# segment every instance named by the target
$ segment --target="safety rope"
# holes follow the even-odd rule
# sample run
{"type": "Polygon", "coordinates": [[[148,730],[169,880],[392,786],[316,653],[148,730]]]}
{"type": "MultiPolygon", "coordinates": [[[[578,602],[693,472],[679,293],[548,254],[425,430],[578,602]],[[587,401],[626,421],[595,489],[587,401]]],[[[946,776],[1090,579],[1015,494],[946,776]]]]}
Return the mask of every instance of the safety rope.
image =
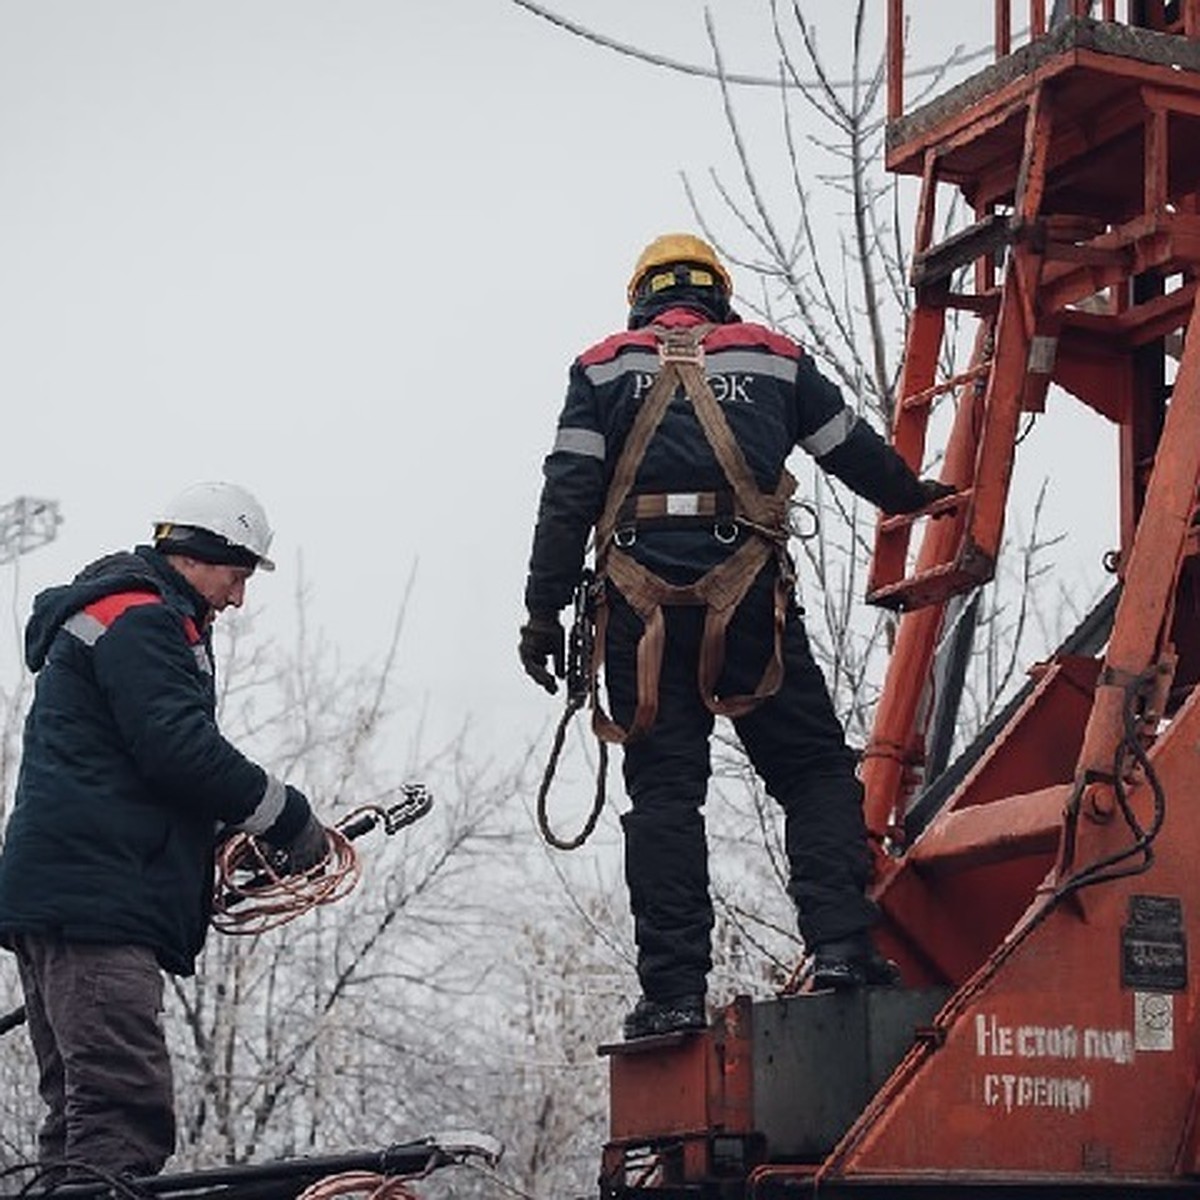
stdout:
{"type": "Polygon", "coordinates": [[[563,838],[556,835],[550,824],[548,810],[548,795],[570,722],[585,702],[586,696],[570,696],[556,730],[550,754],[537,795],[537,818],[539,830],[546,842],[556,849],[567,851],[576,849],[583,845],[593,832],[603,809],[606,798],[606,785],[608,754],[608,743],[598,740],[598,762],[593,806],[580,832],[573,838],[563,838]]]}
{"type": "Polygon", "coordinates": [[[605,804],[608,757],[607,743],[597,740],[599,754],[593,806],[579,834],[572,838],[559,837],[550,826],[548,797],[570,722],[591,696],[594,677],[594,621],[597,587],[594,572],[585,567],[575,591],[573,623],[568,638],[566,673],[566,705],[555,732],[551,750],[538,792],[536,806],[539,831],[546,842],[556,849],[570,851],[582,846],[594,830],[605,804]]]}

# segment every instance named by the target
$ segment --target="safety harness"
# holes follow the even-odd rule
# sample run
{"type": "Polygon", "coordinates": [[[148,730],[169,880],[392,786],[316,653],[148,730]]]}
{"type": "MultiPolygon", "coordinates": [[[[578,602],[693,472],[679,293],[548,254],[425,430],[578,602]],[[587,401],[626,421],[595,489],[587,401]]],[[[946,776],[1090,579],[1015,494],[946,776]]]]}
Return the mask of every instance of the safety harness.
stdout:
{"type": "Polygon", "coordinates": [[[706,608],[698,671],[698,686],[705,705],[715,714],[739,718],[778,691],[783,678],[782,635],[795,573],[787,553],[789,501],[797,484],[785,469],[774,493],[763,493],[705,376],[703,342],[713,324],[676,328],[649,326],[657,341],[659,369],[648,394],[636,416],[619,457],[596,530],[596,571],[599,582],[607,579],[644,622],[637,650],[637,701],[632,722],[626,729],[606,714],[599,701],[598,676],[604,655],[607,609],[603,586],[598,587],[596,626],[591,675],[594,732],[603,741],[622,744],[647,732],[655,722],[665,634],[664,607],[695,606],[706,608]],[[732,493],[646,494],[631,496],[633,484],[649,444],[679,387],[683,387],[732,493]],[[731,556],[689,585],[671,584],[648,569],[626,551],[635,542],[638,525],[663,518],[713,520],[714,536],[733,543],[739,526],[751,534],[731,556]],[[772,656],[753,692],[719,698],[716,688],[725,660],[725,633],[734,613],[760,572],[772,558],[779,564],[774,597],[774,642],[772,656]]]}
{"type": "Polygon", "coordinates": [[[538,795],[538,820],[543,835],[552,846],[569,850],[580,846],[594,828],[605,798],[606,743],[623,744],[648,732],[656,719],[665,633],[664,608],[676,606],[704,607],[705,617],[698,667],[698,685],[705,706],[716,715],[742,717],[778,691],[783,679],[782,636],[795,573],[786,549],[790,532],[787,521],[795,480],[785,469],[774,493],[763,493],[705,376],[703,341],[714,324],[677,328],[649,325],[658,345],[659,369],[624,442],[595,531],[595,574],[587,573],[577,593],[568,677],[568,700],[538,795]],[[727,492],[632,494],[633,485],[648,447],[679,387],[683,387],[728,484],[727,492]],[[716,688],[725,662],[725,633],[736,609],[765,565],[774,558],[778,565],[774,595],[774,636],[772,656],[753,692],[719,698],[716,688]],[[547,798],[568,722],[588,697],[592,706],[592,729],[601,743],[594,806],[582,831],[575,838],[560,838],[549,826],[547,798]],[[626,551],[635,543],[639,529],[683,520],[708,521],[718,539],[733,544],[742,528],[751,534],[730,556],[690,585],[673,585],[645,567],[626,551]],[[599,676],[604,659],[608,612],[605,581],[616,589],[644,623],[637,649],[637,700],[632,722],[625,728],[606,713],[599,699],[599,676]],[[582,660],[578,648],[589,643],[590,655],[582,660]]]}

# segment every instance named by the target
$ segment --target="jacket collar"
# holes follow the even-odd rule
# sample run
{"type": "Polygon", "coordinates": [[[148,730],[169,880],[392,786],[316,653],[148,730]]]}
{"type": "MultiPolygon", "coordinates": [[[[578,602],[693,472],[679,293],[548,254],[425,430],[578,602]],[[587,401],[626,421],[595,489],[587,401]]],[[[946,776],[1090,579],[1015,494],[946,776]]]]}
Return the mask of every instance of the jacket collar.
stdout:
{"type": "Polygon", "coordinates": [[[199,628],[204,631],[210,626],[215,614],[210,604],[186,578],[172,566],[164,554],[150,545],[138,545],[133,552],[148,565],[163,581],[167,588],[179,595],[187,604],[199,628]]]}

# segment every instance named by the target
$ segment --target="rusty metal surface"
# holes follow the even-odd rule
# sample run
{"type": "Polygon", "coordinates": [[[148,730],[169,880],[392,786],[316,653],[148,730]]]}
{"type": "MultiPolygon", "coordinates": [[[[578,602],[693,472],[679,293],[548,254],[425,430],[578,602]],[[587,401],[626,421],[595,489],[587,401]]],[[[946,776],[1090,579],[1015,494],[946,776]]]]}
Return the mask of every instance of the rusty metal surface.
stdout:
{"type": "Polygon", "coordinates": [[[663,1136],[708,1130],[710,1122],[708,1080],[713,1052],[710,1031],[692,1035],[653,1039],[654,1044],[623,1048],[610,1055],[610,1139],[614,1142],[636,1140],[652,1130],[663,1136]]]}
{"type": "Polygon", "coordinates": [[[1007,86],[1031,75],[1055,58],[1081,49],[1149,64],[1200,72],[1200,43],[1188,38],[1160,33],[1123,24],[1107,23],[1085,18],[1071,18],[1059,25],[1044,37],[1023,46],[924,105],[890,123],[886,131],[886,147],[889,154],[897,147],[921,139],[970,107],[993,96],[1007,86]]]}

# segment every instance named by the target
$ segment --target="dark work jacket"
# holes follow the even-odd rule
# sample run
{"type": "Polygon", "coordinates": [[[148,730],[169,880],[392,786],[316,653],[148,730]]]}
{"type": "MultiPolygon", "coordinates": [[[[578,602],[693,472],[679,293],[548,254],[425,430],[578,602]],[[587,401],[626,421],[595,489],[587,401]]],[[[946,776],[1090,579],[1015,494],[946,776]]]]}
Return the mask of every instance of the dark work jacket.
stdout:
{"type": "Polygon", "coordinates": [[[26,725],[15,802],[0,859],[0,942],[22,932],[74,941],[145,945],[152,948],[164,969],[190,975],[206,934],[213,881],[213,853],[218,822],[289,836],[307,818],[307,803],[224,740],[215,723],[215,692],[207,603],[155,549],[139,546],[135,552],[114,554],[86,567],[72,583],[39,593],[26,632],[26,661],[38,677],[26,725]]]}
{"type": "MultiPolygon", "coordinates": [[[[917,478],[895,451],[846,406],[837,387],[820,373],[810,358],[794,341],[765,327],[733,318],[715,327],[704,339],[706,377],[762,491],[774,492],[787,458],[797,445],[813,456],[820,466],[887,513],[914,511],[926,503],[917,478]]],[[[656,340],[649,327],[616,333],[578,356],[570,369],[568,389],[553,448],[544,463],[544,479],[526,586],[525,604],[532,613],[555,614],[569,602],[582,565],[589,532],[601,513],[612,474],[638,409],[649,391],[658,367],[656,340]]],[[[633,493],[727,492],[729,486],[686,396],[680,388],[650,443],[634,482],[633,493]]],[[[712,528],[692,521],[678,527],[639,531],[632,554],[671,583],[691,582],[734,551],[739,541],[726,545],[713,536],[712,528]]],[[[705,317],[679,306],[654,315],[656,324],[672,326],[699,324],[705,317]]]]}

